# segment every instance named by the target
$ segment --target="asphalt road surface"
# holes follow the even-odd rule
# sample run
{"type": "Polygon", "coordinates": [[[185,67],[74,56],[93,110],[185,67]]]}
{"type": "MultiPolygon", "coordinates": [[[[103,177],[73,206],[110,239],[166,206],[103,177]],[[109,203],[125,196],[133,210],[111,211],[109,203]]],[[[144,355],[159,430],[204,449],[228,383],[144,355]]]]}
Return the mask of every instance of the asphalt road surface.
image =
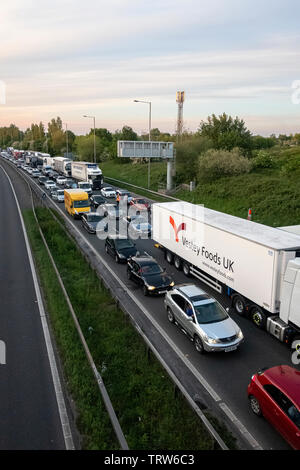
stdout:
{"type": "Polygon", "coordinates": [[[0,168],[0,275],[0,339],[6,343],[6,365],[0,365],[0,450],[38,450],[65,449],[65,445],[52,378],[34,285],[19,215],[13,193],[6,176],[0,168]]]}

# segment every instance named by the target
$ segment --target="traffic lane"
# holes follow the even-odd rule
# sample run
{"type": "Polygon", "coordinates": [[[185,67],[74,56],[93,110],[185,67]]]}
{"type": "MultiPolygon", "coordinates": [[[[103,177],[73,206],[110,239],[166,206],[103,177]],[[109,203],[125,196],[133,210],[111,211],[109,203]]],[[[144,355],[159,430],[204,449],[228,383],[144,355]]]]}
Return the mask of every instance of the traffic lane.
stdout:
{"type": "Polygon", "coordinates": [[[2,230],[0,230],[0,293],[1,303],[0,326],[0,338],[5,341],[7,353],[5,366],[0,366],[0,448],[4,450],[33,449],[64,449],[65,447],[51,374],[36,296],[23,233],[15,201],[8,181],[2,170],[0,170],[0,196],[1,200],[0,219],[2,230]]]}
{"type": "MultiPolygon", "coordinates": [[[[163,297],[144,296],[140,287],[133,282],[127,280],[126,271],[126,264],[117,264],[111,256],[106,254],[104,241],[99,239],[94,235],[88,234],[78,220],[77,227],[109,264],[126,285],[145,306],[151,314],[164,329],[193,365],[205,378],[235,414],[240,419],[255,438],[262,444],[264,449],[276,449],[280,450],[289,449],[289,447],[277,432],[264,420],[260,420],[250,411],[247,396],[247,387],[253,373],[265,365],[270,366],[277,365],[282,362],[283,355],[286,361],[290,361],[288,348],[263,331],[257,329],[245,318],[240,317],[233,312],[231,316],[241,328],[245,337],[245,341],[238,351],[229,353],[212,353],[201,356],[196,352],[193,344],[180,329],[168,322],[163,302],[163,297]]],[[[182,271],[177,271],[174,266],[168,265],[161,250],[155,249],[153,240],[136,240],[136,246],[141,251],[145,251],[154,256],[161,266],[166,267],[168,273],[174,280],[176,284],[190,282],[198,285],[215,297],[225,306],[229,306],[229,300],[224,296],[219,295],[214,291],[194,278],[186,278],[182,271]]]]}
{"type": "MultiPolygon", "coordinates": [[[[162,297],[145,297],[137,285],[127,280],[126,271],[126,266],[115,263],[114,259],[105,253],[105,245],[103,240],[99,240],[97,236],[89,234],[81,225],[80,219],[76,221],[77,227],[109,264],[126,285],[146,307],[175,343],[189,359],[247,428],[257,439],[265,449],[289,449],[289,447],[277,432],[264,420],[260,420],[250,412],[246,392],[252,374],[266,363],[266,358],[269,358],[268,365],[270,366],[282,363],[282,356],[288,357],[289,352],[287,348],[265,332],[257,329],[247,319],[240,317],[235,313],[231,313],[232,318],[239,324],[245,336],[245,342],[237,352],[220,354],[207,354],[203,357],[196,352],[192,344],[179,328],[171,326],[166,317],[162,297]],[[270,355],[272,349],[277,348],[270,355]]],[[[174,279],[176,283],[192,282],[198,285],[215,297],[225,306],[229,305],[228,298],[217,293],[203,284],[195,278],[188,278],[181,272],[176,270],[174,266],[168,265],[161,250],[155,249],[153,240],[136,240],[137,248],[141,251],[146,251],[155,257],[174,279]]],[[[56,203],[58,207],[62,208],[62,204],[56,203]]],[[[109,198],[107,202],[114,202],[109,198]]]]}

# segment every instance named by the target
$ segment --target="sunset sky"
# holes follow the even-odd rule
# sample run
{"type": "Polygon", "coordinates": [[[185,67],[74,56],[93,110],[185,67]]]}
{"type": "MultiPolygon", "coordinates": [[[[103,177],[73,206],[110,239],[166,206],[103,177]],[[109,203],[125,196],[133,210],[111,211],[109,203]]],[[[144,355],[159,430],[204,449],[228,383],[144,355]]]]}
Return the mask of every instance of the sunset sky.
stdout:
{"type": "Polygon", "coordinates": [[[198,0],[90,0],[86,2],[75,0],[2,0],[0,14],[0,92],[5,87],[5,103],[0,100],[0,126],[8,125],[12,122],[24,130],[33,122],[43,121],[45,126],[52,117],[60,116],[76,134],[87,133],[93,122],[83,118],[83,114],[96,115],[96,127],[105,127],[113,131],[129,124],[137,133],[148,131],[148,105],[132,102],[136,99],[152,102],[152,127],[158,127],[162,131],[175,132],[177,112],[175,97],[177,90],[184,90],[186,94],[184,109],[184,127],[193,132],[208,115],[226,113],[243,118],[251,132],[264,135],[300,132],[300,105],[292,104],[293,82],[300,79],[300,0],[212,0],[208,1],[198,0]]]}

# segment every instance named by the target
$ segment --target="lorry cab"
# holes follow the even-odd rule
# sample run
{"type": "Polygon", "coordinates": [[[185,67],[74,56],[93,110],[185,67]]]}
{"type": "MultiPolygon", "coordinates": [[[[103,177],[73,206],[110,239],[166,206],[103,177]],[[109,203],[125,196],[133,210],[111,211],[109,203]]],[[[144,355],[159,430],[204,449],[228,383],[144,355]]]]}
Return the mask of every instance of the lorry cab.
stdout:
{"type": "Polygon", "coordinates": [[[75,218],[80,218],[81,213],[90,212],[90,203],[88,195],[85,191],[78,189],[69,189],[64,191],[64,195],[65,207],[66,211],[75,218]]]}

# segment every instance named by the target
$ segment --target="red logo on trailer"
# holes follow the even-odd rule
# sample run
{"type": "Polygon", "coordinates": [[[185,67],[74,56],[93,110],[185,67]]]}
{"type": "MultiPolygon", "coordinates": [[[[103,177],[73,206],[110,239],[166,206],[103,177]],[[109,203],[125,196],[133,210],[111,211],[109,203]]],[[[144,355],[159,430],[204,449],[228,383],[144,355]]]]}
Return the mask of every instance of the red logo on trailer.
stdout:
{"type": "Polygon", "coordinates": [[[186,225],[185,223],[181,223],[177,229],[177,227],[175,222],[172,216],[171,215],[169,221],[173,228],[175,233],[176,241],[178,244],[179,240],[178,235],[180,231],[182,231],[186,230],[186,225]]]}

